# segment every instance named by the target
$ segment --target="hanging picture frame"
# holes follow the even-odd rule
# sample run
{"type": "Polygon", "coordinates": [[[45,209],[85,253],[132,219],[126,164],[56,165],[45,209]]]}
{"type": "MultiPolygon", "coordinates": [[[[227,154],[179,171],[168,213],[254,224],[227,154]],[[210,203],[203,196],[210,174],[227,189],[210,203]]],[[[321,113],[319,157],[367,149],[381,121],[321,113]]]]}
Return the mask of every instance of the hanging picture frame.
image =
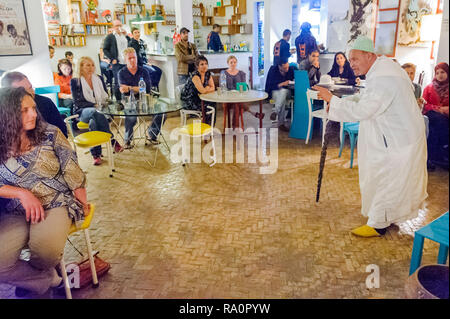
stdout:
{"type": "Polygon", "coordinates": [[[81,1],[71,0],[70,3],[70,19],[72,24],[78,24],[83,23],[83,21],[82,6],[81,1]]]}
{"type": "Polygon", "coordinates": [[[33,55],[29,32],[25,9],[24,2],[23,0],[0,0],[0,56],[18,56],[33,55]]]}

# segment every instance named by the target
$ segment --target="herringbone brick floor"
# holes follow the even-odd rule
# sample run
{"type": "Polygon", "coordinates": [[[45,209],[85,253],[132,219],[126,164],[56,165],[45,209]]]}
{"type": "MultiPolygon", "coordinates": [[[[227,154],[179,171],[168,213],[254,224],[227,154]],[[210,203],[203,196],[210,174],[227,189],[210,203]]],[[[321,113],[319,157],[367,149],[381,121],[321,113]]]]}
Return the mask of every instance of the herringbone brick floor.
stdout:
{"type": "MultiPolygon", "coordinates": [[[[88,173],[88,199],[98,207],[90,231],[94,249],[100,251],[100,256],[112,264],[111,271],[101,278],[99,289],[87,288],[74,292],[74,298],[336,298],[403,298],[405,281],[408,274],[414,231],[430,222],[448,210],[448,172],[438,168],[429,174],[427,210],[420,214],[419,218],[391,227],[383,238],[362,239],[351,236],[350,230],[365,223],[366,219],[360,214],[360,198],[357,167],[349,169],[350,150],[347,144],[342,158],[338,158],[338,143],[333,141],[328,153],[320,203],[314,203],[320,154],[320,132],[316,130],[314,140],[307,146],[304,141],[288,138],[288,133],[280,132],[278,171],[272,175],[259,175],[258,164],[218,164],[211,168],[206,164],[192,164],[185,168],[178,164],[171,163],[168,152],[161,146],[156,168],[151,168],[138,153],[127,151],[116,156],[117,172],[112,180],[107,175],[107,164],[94,168],[90,156],[79,151],[81,165],[88,173]],[[366,289],[366,266],[376,263],[380,268],[380,289],[366,289]]],[[[425,240],[423,263],[435,263],[438,250],[436,243],[425,240]]],[[[0,298],[14,298],[14,287],[0,284],[0,298]]],[[[179,124],[179,118],[169,118],[164,127],[166,135],[179,124]]],[[[66,244],[66,261],[75,261],[79,258],[71,246],[66,244]]],[[[85,250],[83,237],[77,234],[71,239],[80,249],[85,250]]],[[[138,149],[148,155],[154,155],[154,147],[140,145],[138,149]]],[[[246,125],[256,125],[256,121],[246,114],[246,125]]],[[[218,116],[218,125],[222,129],[222,118],[218,116]]],[[[266,108],[266,119],[271,111],[266,108]]]]}

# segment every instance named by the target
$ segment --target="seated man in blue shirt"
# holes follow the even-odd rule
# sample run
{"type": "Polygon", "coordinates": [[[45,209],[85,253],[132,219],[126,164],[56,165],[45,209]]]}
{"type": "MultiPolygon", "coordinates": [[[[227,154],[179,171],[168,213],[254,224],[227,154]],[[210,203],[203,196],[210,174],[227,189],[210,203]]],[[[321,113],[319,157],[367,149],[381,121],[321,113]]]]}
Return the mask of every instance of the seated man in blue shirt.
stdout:
{"type": "Polygon", "coordinates": [[[11,87],[15,88],[22,87],[26,90],[33,95],[37,108],[42,117],[46,122],[55,126],[59,128],[66,137],[68,136],[67,128],[63,119],[58,110],[56,106],[50,98],[43,96],[35,94],[33,87],[28,78],[23,74],[19,72],[8,72],[3,75],[1,82],[1,87],[11,87]]]}
{"type": "MultiPolygon", "coordinates": [[[[146,69],[137,65],[137,56],[136,51],[132,48],[128,48],[124,51],[124,55],[127,66],[120,70],[118,76],[121,93],[129,96],[132,91],[135,95],[136,99],[138,99],[139,93],[139,82],[142,77],[146,84],[146,92],[148,95],[151,91],[151,82],[149,73],[146,69]]],[[[163,123],[162,124],[163,115],[155,115],[151,124],[148,129],[148,140],[155,145],[159,144],[157,139],[160,133],[160,129],[163,123]]],[[[133,132],[137,119],[135,116],[127,116],[125,120],[125,148],[131,148],[131,142],[133,138],[133,132]]]]}
{"type": "Polygon", "coordinates": [[[215,52],[223,51],[224,48],[219,35],[220,30],[220,26],[217,24],[213,24],[213,29],[208,36],[207,41],[207,48],[208,50],[212,50],[215,52]]]}
{"type": "Polygon", "coordinates": [[[289,98],[291,97],[291,92],[288,88],[289,82],[294,80],[294,68],[290,66],[286,57],[282,57],[284,58],[280,58],[278,65],[275,65],[270,68],[268,73],[266,82],[265,91],[269,94],[269,98],[272,98],[275,102],[275,112],[272,113],[270,118],[273,122],[278,116],[278,125],[280,130],[285,131],[290,131],[285,125],[286,117],[285,107],[289,98]]]}

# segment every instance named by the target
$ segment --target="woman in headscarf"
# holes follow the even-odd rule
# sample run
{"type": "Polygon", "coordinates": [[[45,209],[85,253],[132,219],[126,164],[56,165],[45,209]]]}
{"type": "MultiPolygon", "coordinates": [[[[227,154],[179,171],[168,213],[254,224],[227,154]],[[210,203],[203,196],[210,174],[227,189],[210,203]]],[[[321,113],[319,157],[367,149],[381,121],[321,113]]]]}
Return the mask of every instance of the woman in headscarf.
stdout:
{"type": "Polygon", "coordinates": [[[439,63],[435,68],[435,76],[432,83],[427,86],[423,93],[423,98],[425,101],[423,112],[429,119],[428,156],[428,164],[431,169],[436,164],[448,168],[449,120],[449,65],[446,63],[439,63]]]}
{"type": "Polygon", "coordinates": [[[333,65],[331,71],[327,74],[333,77],[338,77],[342,79],[346,79],[347,80],[347,84],[352,85],[356,84],[356,77],[352,69],[348,60],[343,52],[338,52],[335,56],[333,65]]]}

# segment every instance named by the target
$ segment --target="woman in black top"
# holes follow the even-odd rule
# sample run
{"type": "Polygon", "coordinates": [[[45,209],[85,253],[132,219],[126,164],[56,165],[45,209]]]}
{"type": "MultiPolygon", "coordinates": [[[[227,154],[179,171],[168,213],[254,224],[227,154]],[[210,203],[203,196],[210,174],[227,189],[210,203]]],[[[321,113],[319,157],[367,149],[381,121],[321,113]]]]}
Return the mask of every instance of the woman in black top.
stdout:
{"type": "Polygon", "coordinates": [[[331,70],[328,74],[332,77],[339,77],[347,80],[347,84],[351,85],[355,85],[356,81],[356,77],[352,69],[348,60],[343,52],[338,52],[335,56],[333,65],[331,70]]]}
{"type": "MultiPolygon", "coordinates": [[[[186,83],[181,93],[181,99],[183,102],[183,108],[191,110],[201,111],[201,100],[199,96],[201,94],[205,94],[210,93],[215,91],[215,85],[211,73],[208,69],[208,61],[205,56],[201,55],[196,58],[195,65],[197,69],[191,76],[186,83]]],[[[211,118],[207,115],[206,120],[207,124],[211,122],[211,118]]],[[[214,103],[209,104],[214,107],[216,107],[214,103]]]]}

